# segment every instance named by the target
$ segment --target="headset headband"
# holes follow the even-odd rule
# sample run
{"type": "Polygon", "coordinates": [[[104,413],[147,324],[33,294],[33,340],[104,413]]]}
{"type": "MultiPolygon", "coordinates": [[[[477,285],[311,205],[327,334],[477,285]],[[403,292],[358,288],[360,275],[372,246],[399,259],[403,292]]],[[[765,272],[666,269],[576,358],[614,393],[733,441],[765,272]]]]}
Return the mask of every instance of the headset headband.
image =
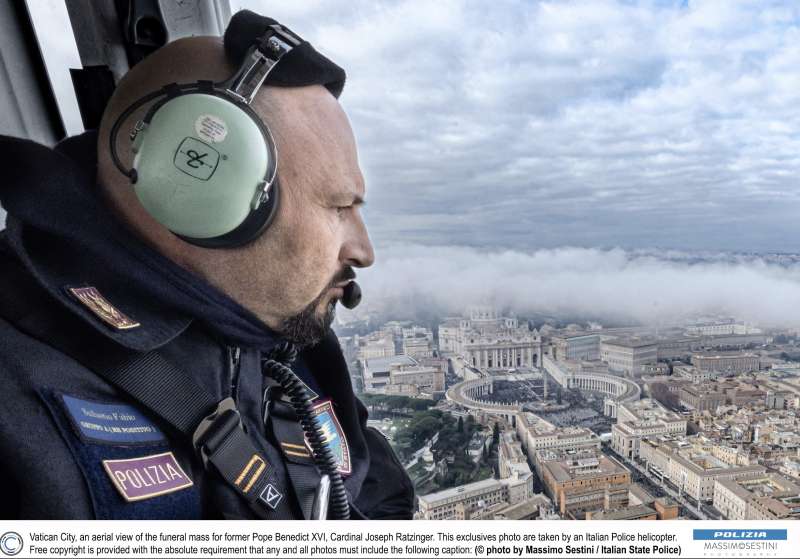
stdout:
{"type": "Polygon", "coordinates": [[[238,64],[249,56],[252,46],[258,43],[269,27],[278,24],[280,29],[300,41],[295,47],[269,76],[269,84],[284,87],[297,87],[311,85],[324,85],[336,99],[341,95],[346,79],[346,73],[342,68],[320,53],[308,42],[302,39],[275,20],[247,10],[241,10],[232,16],[224,35],[224,47],[230,60],[238,64]]]}
{"type": "Polygon", "coordinates": [[[300,44],[300,39],[279,24],[274,24],[269,26],[259,42],[252,46],[236,74],[225,85],[227,92],[245,104],[249,105],[273,68],[282,57],[300,44]]]}

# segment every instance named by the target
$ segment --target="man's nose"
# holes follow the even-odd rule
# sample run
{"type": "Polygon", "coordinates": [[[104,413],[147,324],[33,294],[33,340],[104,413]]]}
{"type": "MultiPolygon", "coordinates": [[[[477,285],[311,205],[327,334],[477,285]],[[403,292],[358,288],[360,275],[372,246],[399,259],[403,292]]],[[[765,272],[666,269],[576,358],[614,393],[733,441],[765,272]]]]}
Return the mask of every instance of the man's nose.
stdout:
{"type": "Polygon", "coordinates": [[[374,262],[375,257],[373,247],[363,220],[359,217],[352,236],[345,244],[343,248],[342,259],[346,265],[362,268],[371,266],[374,262]]]}

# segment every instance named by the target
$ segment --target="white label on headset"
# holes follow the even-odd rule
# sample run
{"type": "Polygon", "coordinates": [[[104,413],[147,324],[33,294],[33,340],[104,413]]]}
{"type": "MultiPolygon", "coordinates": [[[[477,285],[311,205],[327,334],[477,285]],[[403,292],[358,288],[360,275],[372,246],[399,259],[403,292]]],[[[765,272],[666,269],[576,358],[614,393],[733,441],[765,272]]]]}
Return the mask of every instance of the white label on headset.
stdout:
{"type": "Polygon", "coordinates": [[[227,135],[228,129],[225,121],[214,115],[208,114],[204,114],[199,116],[195,122],[195,128],[196,132],[200,137],[213,143],[223,141],[227,135]]]}

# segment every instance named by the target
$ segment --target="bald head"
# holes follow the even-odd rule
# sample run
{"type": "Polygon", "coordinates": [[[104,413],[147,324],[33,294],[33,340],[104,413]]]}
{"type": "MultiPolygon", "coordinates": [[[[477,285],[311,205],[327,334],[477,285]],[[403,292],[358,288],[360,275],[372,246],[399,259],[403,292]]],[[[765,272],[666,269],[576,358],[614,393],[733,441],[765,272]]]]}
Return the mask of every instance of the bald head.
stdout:
{"type": "MultiPolygon", "coordinates": [[[[285,321],[315,302],[333,278],[349,267],[369,265],[373,260],[372,249],[357,207],[364,195],[363,178],[359,169],[354,138],[347,118],[337,100],[322,86],[288,88],[262,87],[251,106],[273,133],[278,151],[278,179],[281,191],[281,201],[275,221],[268,231],[253,243],[236,249],[206,249],[186,243],[155,220],[140,203],[128,179],[113,166],[108,148],[110,129],[121,113],[135,101],[169,83],[191,83],[201,80],[222,81],[228,79],[238,68],[227,59],[220,37],[195,37],[178,40],[163,47],[138,64],[121,80],[104,113],[98,137],[98,180],[112,209],[125,223],[154,248],[182,266],[200,275],[252,311],[269,326],[280,331],[285,321]]],[[[144,106],[122,123],[116,145],[122,163],[130,169],[133,159],[127,133],[149,108],[144,106]]]]}

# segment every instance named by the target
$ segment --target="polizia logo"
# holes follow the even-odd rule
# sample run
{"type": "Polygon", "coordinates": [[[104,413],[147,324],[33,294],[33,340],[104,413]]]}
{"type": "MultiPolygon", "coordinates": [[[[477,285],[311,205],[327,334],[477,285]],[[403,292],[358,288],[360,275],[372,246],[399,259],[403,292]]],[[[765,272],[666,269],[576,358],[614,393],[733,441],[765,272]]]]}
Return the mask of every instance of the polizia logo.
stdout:
{"type": "Polygon", "coordinates": [[[700,540],[747,541],[758,540],[756,541],[787,540],[787,530],[783,529],[751,530],[722,530],[700,529],[693,530],[694,540],[700,540]]]}

